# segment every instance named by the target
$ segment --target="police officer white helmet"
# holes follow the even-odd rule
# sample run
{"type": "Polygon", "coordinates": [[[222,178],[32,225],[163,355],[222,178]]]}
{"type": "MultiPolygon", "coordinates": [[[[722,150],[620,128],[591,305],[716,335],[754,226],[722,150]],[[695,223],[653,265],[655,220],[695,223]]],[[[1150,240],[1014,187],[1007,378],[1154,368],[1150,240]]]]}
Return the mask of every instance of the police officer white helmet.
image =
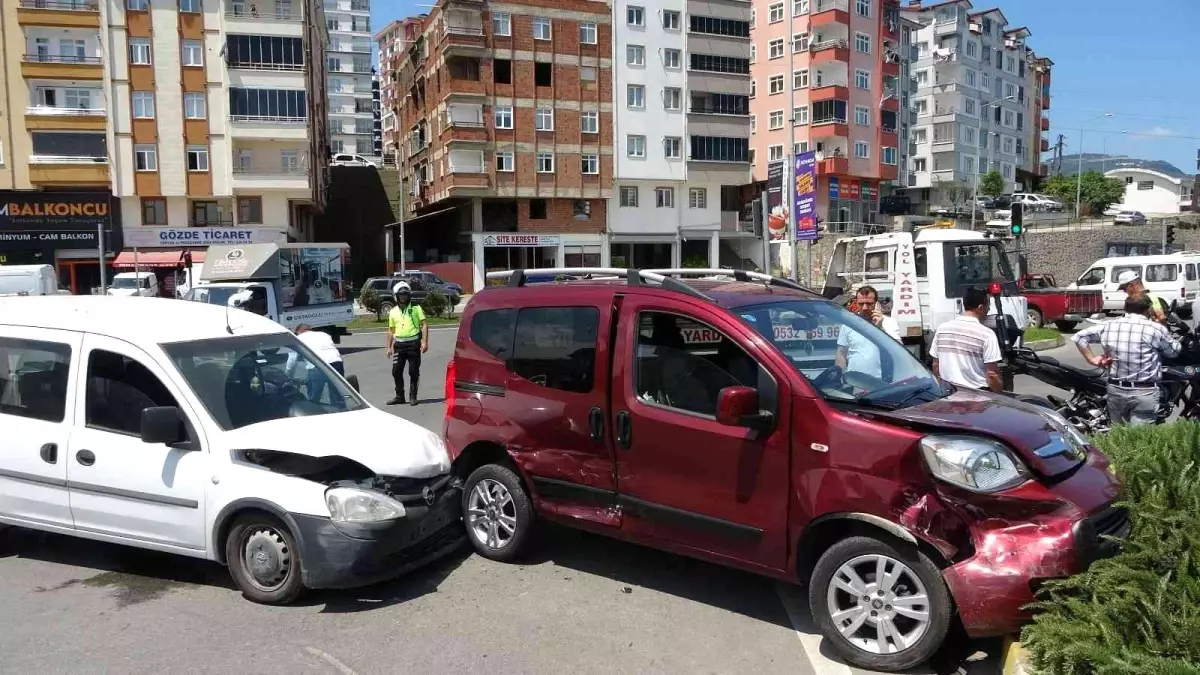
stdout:
{"type": "Polygon", "coordinates": [[[411,286],[406,282],[402,281],[395,284],[392,288],[392,295],[398,295],[402,293],[409,294],[411,293],[411,286]]]}

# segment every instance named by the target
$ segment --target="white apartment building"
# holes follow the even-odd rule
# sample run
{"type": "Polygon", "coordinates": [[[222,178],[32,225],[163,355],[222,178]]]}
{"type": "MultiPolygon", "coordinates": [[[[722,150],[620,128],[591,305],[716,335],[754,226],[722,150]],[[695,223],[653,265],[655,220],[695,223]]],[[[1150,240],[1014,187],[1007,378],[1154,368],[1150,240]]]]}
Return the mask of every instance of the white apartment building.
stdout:
{"type": "Polygon", "coordinates": [[[613,3],[614,178],[617,189],[609,211],[608,228],[612,265],[641,267],[676,266],[684,263],[714,266],[733,257],[761,262],[761,243],[756,243],[748,216],[743,219],[740,189],[751,181],[749,149],[750,121],[749,111],[751,42],[749,38],[750,4],[736,0],[619,0],[613,3]]]}
{"type": "MultiPolygon", "coordinates": [[[[327,146],[324,119],[323,31],[305,22],[321,20],[321,9],[315,0],[180,0],[176,2],[126,0],[106,3],[100,38],[106,59],[106,96],[111,105],[107,133],[111,157],[113,194],[118,199],[126,248],[157,249],[164,267],[176,264],[182,251],[231,237],[244,243],[310,239],[313,218],[324,207],[327,146]]],[[[152,266],[149,258],[142,256],[139,266],[152,266]]]]}
{"type": "Polygon", "coordinates": [[[1025,28],[1011,28],[999,8],[975,12],[968,0],[937,3],[926,8],[906,7],[905,17],[922,24],[914,38],[918,53],[911,70],[918,89],[910,102],[918,121],[911,130],[908,186],[919,190],[913,200],[933,204],[964,199],[971,191],[979,175],[995,169],[1003,176],[1008,193],[1028,186],[1040,166],[1040,148],[1034,142],[1037,122],[1030,116],[1032,91],[1027,90],[1029,51],[1024,43],[1029,34],[1025,28]]]}
{"type": "Polygon", "coordinates": [[[324,0],[324,9],[329,38],[327,53],[329,120],[332,153],[352,153],[372,157],[376,156],[375,141],[372,53],[373,37],[370,28],[370,0],[324,0]]]}

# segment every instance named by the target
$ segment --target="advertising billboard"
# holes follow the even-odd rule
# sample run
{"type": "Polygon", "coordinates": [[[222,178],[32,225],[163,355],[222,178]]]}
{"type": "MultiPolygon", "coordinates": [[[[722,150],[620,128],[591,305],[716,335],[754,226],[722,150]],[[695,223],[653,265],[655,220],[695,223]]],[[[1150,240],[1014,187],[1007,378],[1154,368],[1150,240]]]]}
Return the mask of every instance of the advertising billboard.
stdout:
{"type": "Polygon", "coordinates": [[[818,238],[816,198],[816,168],[815,151],[796,154],[794,175],[795,187],[796,239],[800,241],[812,241],[818,238]]]}
{"type": "Polygon", "coordinates": [[[111,250],[121,247],[120,228],[112,228],[114,204],[110,192],[53,192],[31,191],[0,191],[0,249],[33,248],[50,249],[92,248],[98,246],[97,231],[103,229],[106,234],[106,245],[111,250]]]}
{"type": "Polygon", "coordinates": [[[775,162],[768,165],[767,184],[768,201],[767,226],[768,240],[773,243],[787,241],[789,217],[784,192],[784,180],[785,166],[784,162],[775,162]]]}
{"type": "Polygon", "coordinates": [[[348,247],[306,247],[299,248],[284,248],[279,250],[280,289],[282,306],[286,309],[349,301],[350,251],[348,247]]]}

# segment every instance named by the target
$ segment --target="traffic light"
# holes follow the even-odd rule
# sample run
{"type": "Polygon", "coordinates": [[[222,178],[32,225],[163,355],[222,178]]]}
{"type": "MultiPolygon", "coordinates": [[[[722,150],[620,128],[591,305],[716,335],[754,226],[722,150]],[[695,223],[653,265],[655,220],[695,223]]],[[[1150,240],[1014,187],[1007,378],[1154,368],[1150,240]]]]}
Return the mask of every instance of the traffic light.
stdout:
{"type": "Polygon", "coordinates": [[[1175,231],[1176,227],[1174,222],[1167,224],[1164,240],[1166,250],[1163,251],[1163,253],[1169,252],[1175,241],[1175,231]]]}
{"type": "Polygon", "coordinates": [[[1015,202],[1011,204],[1010,231],[1013,236],[1022,236],[1024,231],[1023,222],[1023,204],[1019,202],[1015,202]]]}

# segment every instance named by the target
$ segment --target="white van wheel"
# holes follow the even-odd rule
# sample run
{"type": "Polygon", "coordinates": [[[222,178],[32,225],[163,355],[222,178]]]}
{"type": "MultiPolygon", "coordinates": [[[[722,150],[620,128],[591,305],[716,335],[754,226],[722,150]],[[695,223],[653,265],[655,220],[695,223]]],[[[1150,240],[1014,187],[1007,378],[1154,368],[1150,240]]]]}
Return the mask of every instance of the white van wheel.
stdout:
{"type": "Polygon", "coordinates": [[[239,518],[230,531],[226,541],[226,559],[233,579],[246,598],[263,604],[282,605],[291,603],[303,592],[301,566],[299,551],[289,530],[275,519],[264,514],[253,514],[239,518]]]}

